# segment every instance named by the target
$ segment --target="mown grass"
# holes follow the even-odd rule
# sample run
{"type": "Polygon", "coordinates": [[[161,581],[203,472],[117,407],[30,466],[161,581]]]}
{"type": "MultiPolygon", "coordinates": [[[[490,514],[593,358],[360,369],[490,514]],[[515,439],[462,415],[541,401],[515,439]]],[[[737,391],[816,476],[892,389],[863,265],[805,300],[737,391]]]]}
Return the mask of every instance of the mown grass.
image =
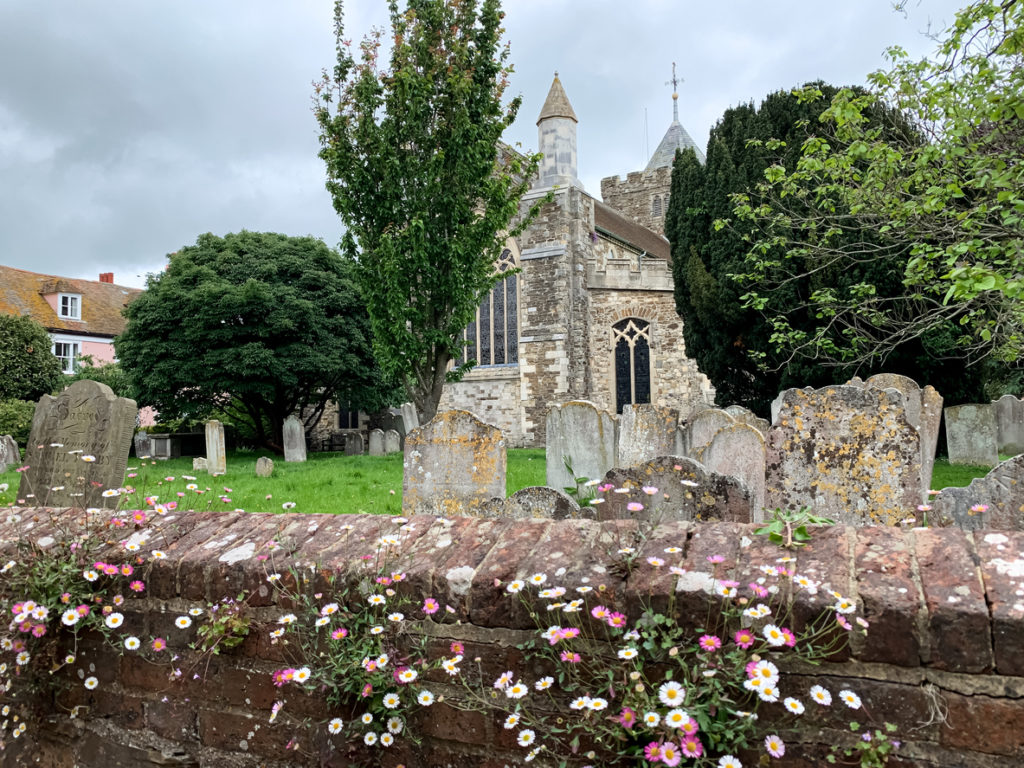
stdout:
{"type": "MultiPolygon", "coordinates": [[[[946,458],[936,458],[932,477],[931,488],[938,490],[949,487],[967,487],[973,479],[985,476],[992,468],[982,465],[951,465],[946,458]]],[[[1000,461],[1010,457],[1001,456],[1000,461]]]]}

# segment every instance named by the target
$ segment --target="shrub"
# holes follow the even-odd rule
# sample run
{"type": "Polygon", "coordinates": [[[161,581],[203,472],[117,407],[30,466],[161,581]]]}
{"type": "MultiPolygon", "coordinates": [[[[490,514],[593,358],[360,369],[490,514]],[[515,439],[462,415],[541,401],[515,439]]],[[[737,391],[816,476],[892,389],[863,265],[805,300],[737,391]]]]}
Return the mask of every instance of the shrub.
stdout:
{"type": "Polygon", "coordinates": [[[10,434],[19,445],[23,446],[27,444],[29,438],[33,416],[35,411],[35,403],[14,399],[7,400],[0,400],[0,435],[10,434]]]}

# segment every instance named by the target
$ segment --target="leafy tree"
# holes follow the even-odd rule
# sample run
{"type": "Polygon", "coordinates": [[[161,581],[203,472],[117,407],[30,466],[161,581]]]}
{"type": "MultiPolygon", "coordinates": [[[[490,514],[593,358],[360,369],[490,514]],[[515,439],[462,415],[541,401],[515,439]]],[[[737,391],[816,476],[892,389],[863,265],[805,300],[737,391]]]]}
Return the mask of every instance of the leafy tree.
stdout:
{"type": "Polygon", "coordinates": [[[373,327],[374,350],[385,374],[402,382],[425,420],[434,416],[445,381],[459,379],[466,367],[449,371],[449,364],[463,349],[461,335],[483,297],[499,279],[494,268],[506,238],[520,233],[535,213],[536,205],[520,217],[520,203],[540,159],[500,150],[501,134],[515,119],[521,99],[501,105],[510,72],[508,46],[502,47],[500,0],[411,0],[403,12],[393,0],[389,3],[392,32],[390,68],[380,68],[381,31],[365,39],[355,55],[344,35],[342,2],[335,5],[337,61],[332,74],[326,73],[316,89],[316,114],[321,132],[321,151],[335,208],[347,228],[342,250],[353,259],[373,327]]]}
{"type": "Polygon", "coordinates": [[[74,374],[66,374],[63,378],[63,386],[69,386],[76,381],[85,380],[92,380],[108,385],[116,396],[135,399],[135,394],[128,376],[117,362],[97,364],[91,355],[81,355],[76,362],[76,369],[74,374]]]}
{"type": "Polygon", "coordinates": [[[891,68],[869,76],[870,92],[845,89],[833,95],[821,119],[821,135],[803,144],[796,165],[772,165],[757,189],[737,199],[736,213],[755,232],[748,245],[747,275],[761,286],[749,295],[748,305],[764,308],[773,316],[775,343],[790,354],[841,363],[875,363],[909,340],[945,339],[940,355],[964,363],[995,361],[991,367],[1019,360],[1024,349],[1024,60],[1024,2],[978,0],[960,11],[932,58],[912,62],[900,48],[890,49],[891,68]],[[805,306],[817,322],[806,328],[770,308],[770,294],[794,275],[809,275],[808,265],[844,272],[886,262],[899,264],[900,292],[886,292],[870,272],[842,285],[823,285],[805,297],[805,306]],[[882,105],[906,114],[917,130],[915,137],[888,134],[867,116],[882,105]]]}
{"type": "Polygon", "coordinates": [[[52,393],[59,386],[61,379],[61,364],[51,352],[51,340],[46,330],[37,322],[29,316],[0,315],[0,400],[13,399],[35,401],[44,394],[52,393]]]}
{"type": "Polygon", "coordinates": [[[115,343],[119,361],[140,401],[155,407],[163,419],[202,418],[218,410],[251,427],[258,443],[279,450],[283,421],[291,414],[308,408],[307,429],[318,421],[328,401],[338,398],[372,410],[383,405],[391,391],[383,385],[371,353],[368,318],[351,272],[353,266],[317,239],[245,231],[220,237],[202,234],[195,244],[170,255],[167,271],[148,277],[147,290],[126,308],[127,328],[115,343]]]}

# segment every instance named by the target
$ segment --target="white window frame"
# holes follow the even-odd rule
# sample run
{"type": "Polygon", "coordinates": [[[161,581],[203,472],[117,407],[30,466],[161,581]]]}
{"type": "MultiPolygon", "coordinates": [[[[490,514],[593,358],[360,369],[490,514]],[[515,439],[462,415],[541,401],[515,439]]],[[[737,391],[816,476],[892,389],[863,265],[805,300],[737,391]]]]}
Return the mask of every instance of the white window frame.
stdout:
{"type": "Polygon", "coordinates": [[[61,362],[62,372],[66,374],[73,374],[75,371],[75,362],[82,355],[81,348],[82,346],[80,341],[63,338],[55,338],[52,344],[51,351],[61,362]],[[72,357],[58,356],[56,348],[58,344],[68,346],[72,357]]]}
{"type": "Polygon", "coordinates": [[[81,320],[82,300],[81,294],[69,293],[58,293],[57,300],[57,308],[58,316],[64,319],[75,320],[81,320]],[[73,305],[73,311],[69,313],[65,313],[64,308],[65,298],[73,305]]]}

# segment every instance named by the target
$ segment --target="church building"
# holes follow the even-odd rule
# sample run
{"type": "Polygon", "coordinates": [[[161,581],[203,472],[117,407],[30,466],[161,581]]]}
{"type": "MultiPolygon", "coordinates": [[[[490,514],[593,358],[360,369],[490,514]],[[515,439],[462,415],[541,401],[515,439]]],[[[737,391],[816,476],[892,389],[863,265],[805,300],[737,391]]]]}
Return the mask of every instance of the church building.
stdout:
{"type": "Polygon", "coordinates": [[[692,147],[703,163],[703,155],[678,120],[678,95],[674,93],[674,120],[644,170],[601,180],[601,201],[584,190],[577,174],[577,117],[556,74],[537,122],[542,164],[524,205],[553,193],[529,228],[516,238],[509,240],[497,266],[500,271],[521,270],[499,282],[478,310],[477,320],[466,329],[466,357],[478,363],[460,382],[447,384],[439,409],[464,408],[502,429],[510,447],[544,446],[546,415],[550,406],[581,398],[610,411],[620,413],[627,403],[649,403],[677,408],[682,417],[715,398],[712,386],[685,352],[681,320],[675,311],[669,241],[662,235],[670,191],[671,169],[676,149],[692,147]]]}

